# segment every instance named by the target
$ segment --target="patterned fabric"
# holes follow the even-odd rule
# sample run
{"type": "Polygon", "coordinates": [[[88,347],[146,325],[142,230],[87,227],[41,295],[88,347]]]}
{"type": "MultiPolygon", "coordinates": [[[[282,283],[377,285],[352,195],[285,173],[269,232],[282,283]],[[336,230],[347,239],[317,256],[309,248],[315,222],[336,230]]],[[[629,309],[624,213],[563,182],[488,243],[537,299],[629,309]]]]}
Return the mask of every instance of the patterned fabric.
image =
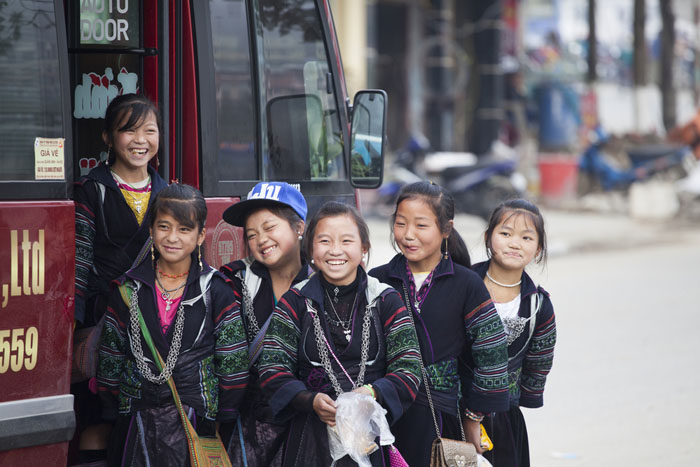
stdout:
{"type": "MultiPolygon", "coordinates": [[[[193,407],[198,415],[208,419],[235,420],[248,380],[248,362],[247,343],[239,309],[232,290],[221,274],[215,273],[211,280],[209,291],[206,295],[209,306],[205,306],[205,295],[199,288],[199,266],[193,261],[183,299],[185,310],[185,327],[182,340],[182,349],[173,373],[173,377],[183,403],[193,407]]],[[[111,296],[100,346],[100,359],[98,367],[98,390],[103,400],[105,418],[112,419],[118,414],[132,414],[136,411],[159,406],[172,398],[168,385],[154,385],[143,378],[136,366],[129,342],[129,311],[116,288],[111,296]]],[[[160,355],[167,355],[172,337],[172,328],[164,337],[161,332],[154,299],[154,274],[149,258],[126,275],[140,282],[139,307],[160,355]]],[[[159,373],[151,363],[153,373],[159,373]]],[[[211,269],[205,264],[205,270],[211,269]]],[[[145,355],[150,362],[147,351],[145,355]]]]}
{"type": "Polygon", "coordinates": [[[429,365],[425,367],[430,383],[431,390],[439,391],[452,392],[459,386],[458,362],[456,358],[455,358],[429,365]]]}
{"type": "MultiPolygon", "coordinates": [[[[529,320],[531,311],[531,302],[537,293],[541,297],[542,303],[535,319],[528,322],[523,331],[508,347],[509,358],[508,371],[508,389],[511,407],[521,406],[531,408],[541,407],[543,403],[543,395],[547,376],[552,368],[556,341],[556,324],[553,306],[548,293],[542,288],[537,286],[526,272],[523,272],[521,287],[521,302],[517,317],[529,320]],[[535,328],[532,337],[528,342],[530,327],[534,324],[535,328]]],[[[489,266],[489,261],[473,265],[473,270],[483,278],[489,266]]]]}
{"type": "Polygon", "coordinates": [[[150,183],[148,186],[148,191],[138,191],[134,190],[130,187],[119,184],[120,190],[128,206],[129,206],[137,220],[138,224],[141,225],[143,221],[146,211],[146,207],[148,204],[150,197],[150,183]]]}
{"type": "Polygon", "coordinates": [[[412,272],[409,266],[407,261],[405,267],[408,280],[408,289],[410,296],[414,301],[417,305],[419,309],[422,305],[430,289],[435,269],[430,272],[421,285],[420,289],[416,293],[416,285],[414,277],[412,272]]]}

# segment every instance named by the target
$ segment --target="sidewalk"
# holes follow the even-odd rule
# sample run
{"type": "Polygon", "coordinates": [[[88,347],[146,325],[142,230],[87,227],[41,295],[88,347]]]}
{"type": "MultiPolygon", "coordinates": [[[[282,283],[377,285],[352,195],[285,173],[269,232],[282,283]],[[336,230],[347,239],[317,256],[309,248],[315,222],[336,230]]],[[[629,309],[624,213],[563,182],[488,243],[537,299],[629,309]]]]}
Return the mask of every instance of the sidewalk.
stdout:
{"type": "MultiPolygon", "coordinates": [[[[689,240],[696,240],[696,244],[700,245],[700,223],[686,223],[676,220],[661,222],[640,221],[623,214],[547,209],[543,211],[548,239],[548,253],[550,258],[562,255],[574,254],[611,249],[624,249],[670,242],[679,242],[689,240]]],[[[455,220],[455,226],[468,245],[473,262],[484,260],[486,256],[484,251],[483,234],[486,228],[486,222],[477,217],[459,214],[455,220]]],[[[389,219],[368,218],[372,244],[370,267],[382,264],[390,259],[395,253],[389,239],[389,219]]]]}

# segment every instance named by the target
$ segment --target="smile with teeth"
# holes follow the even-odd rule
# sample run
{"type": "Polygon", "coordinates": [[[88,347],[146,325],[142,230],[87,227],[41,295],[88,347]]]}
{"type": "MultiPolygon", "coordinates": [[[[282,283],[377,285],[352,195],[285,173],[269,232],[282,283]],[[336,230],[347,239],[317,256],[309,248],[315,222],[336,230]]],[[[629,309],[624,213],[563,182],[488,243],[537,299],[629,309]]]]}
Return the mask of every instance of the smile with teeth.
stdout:
{"type": "Polygon", "coordinates": [[[266,255],[277,248],[277,246],[272,246],[265,248],[262,250],[261,251],[262,255],[266,255]]]}
{"type": "Polygon", "coordinates": [[[347,260],[328,260],[327,263],[328,264],[332,266],[341,266],[347,263],[347,260]]]}
{"type": "Polygon", "coordinates": [[[136,148],[131,150],[132,154],[139,156],[141,156],[145,155],[148,151],[147,149],[136,148]]]}

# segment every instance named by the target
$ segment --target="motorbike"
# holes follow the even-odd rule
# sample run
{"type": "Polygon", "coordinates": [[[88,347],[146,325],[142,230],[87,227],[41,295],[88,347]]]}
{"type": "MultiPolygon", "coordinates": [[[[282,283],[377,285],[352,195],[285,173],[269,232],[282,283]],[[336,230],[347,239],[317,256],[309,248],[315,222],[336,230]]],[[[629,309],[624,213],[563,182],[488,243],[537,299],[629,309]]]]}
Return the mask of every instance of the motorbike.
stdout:
{"type": "Polygon", "coordinates": [[[645,180],[653,176],[663,176],[675,180],[679,179],[687,175],[690,166],[695,163],[695,159],[689,146],[670,143],[652,144],[629,148],[614,155],[606,149],[612,138],[599,126],[594,129],[590,139],[590,144],[584,151],[579,161],[579,194],[583,195],[595,191],[608,191],[618,189],[626,189],[634,182],[645,180]]]}
{"type": "Polygon", "coordinates": [[[387,178],[385,182],[377,191],[375,211],[380,216],[392,215],[395,201],[402,186],[421,180],[432,180],[446,188],[455,197],[456,207],[460,212],[479,216],[487,221],[491,213],[501,202],[512,198],[524,196],[527,183],[524,176],[516,171],[517,159],[514,152],[500,143],[495,144],[489,154],[479,157],[469,152],[431,152],[427,140],[423,138],[411,138],[406,148],[398,153],[386,172],[387,178]]]}

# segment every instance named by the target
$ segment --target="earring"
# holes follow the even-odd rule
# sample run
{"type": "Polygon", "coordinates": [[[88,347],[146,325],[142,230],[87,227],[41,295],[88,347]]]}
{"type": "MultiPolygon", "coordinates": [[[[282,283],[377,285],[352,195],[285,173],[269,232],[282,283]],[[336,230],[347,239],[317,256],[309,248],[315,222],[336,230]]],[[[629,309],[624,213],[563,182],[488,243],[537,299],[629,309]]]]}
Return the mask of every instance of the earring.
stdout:
{"type": "Polygon", "coordinates": [[[300,240],[300,242],[303,238],[303,236],[301,232],[298,232],[298,240],[300,240]]]}
{"type": "Polygon", "coordinates": [[[151,243],[151,257],[154,268],[156,267],[156,264],[154,250],[154,245],[155,244],[151,243]]]}
{"type": "Polygon", "coordinates": [[[445,249],[444,250],[444,259],[448,259],[448,240],[446,237],[444,240],[445,249]]]}
{"type": "Polygon", "coordinates": [[[109,146],[108,149],[107,153],[107,157],[105,161],[105,165],[109,165],[110,156],[111,152],[111,146],[109,146]]]}
{"type": "Polygon", "coordinates": [[[311,259],[310,263],[313,264],[315,264],[314,259],[311,259]]]}
{"type": "Polygon", "coordinates": [[[198,249],[198,259],[200,270],[200,272],[203,268],[201,254],[201,244],[199,244],[198,249]]]}

